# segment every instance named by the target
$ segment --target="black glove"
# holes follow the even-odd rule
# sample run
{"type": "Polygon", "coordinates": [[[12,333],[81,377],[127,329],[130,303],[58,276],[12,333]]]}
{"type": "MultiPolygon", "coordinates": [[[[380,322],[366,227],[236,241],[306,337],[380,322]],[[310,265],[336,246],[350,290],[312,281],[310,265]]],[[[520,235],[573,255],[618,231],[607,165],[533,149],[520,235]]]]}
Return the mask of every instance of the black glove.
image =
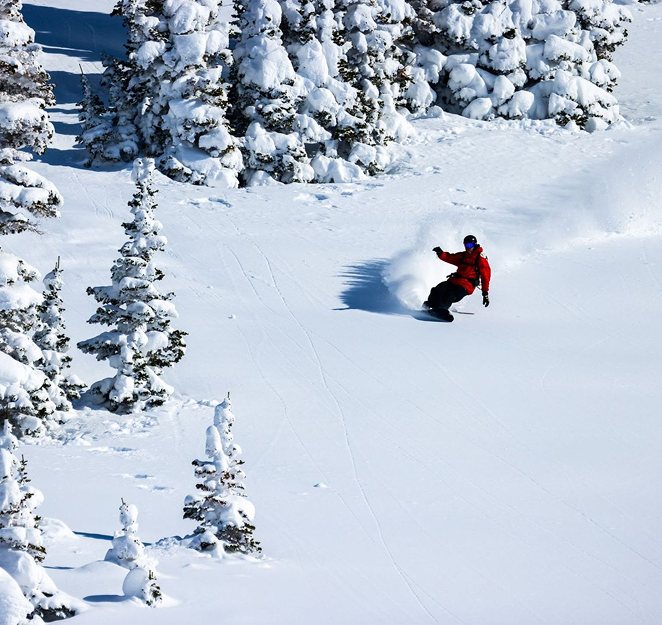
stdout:
{"type": "Polygon", "coordinates": [[[484,291],[482,294],[483,298],[483,305],[486,307],[488,307],[490,303],[489,298],[488,292],[484,291]]]}
{"type": "Polygon", "coordinates": [[[433,248],[432,252],[433,251],[438,255],[442,254],[443,250],[438,246],[434,248],[433,248]]]}

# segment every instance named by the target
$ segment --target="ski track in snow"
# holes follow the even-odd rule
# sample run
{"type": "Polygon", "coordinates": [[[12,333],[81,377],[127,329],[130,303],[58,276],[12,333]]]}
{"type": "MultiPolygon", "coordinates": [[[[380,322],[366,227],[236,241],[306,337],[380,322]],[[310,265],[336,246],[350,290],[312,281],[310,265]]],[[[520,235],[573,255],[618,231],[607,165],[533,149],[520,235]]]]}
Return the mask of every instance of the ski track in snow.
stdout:
{"type": "Polygon", "coordinates": [[[256,249],[261,253],[269,269],[273,284],[290,316],[305,335],[314,357],[322,381],[336,408],[342,422],[347,450],[350,458],[354,478],[363,500],[374,521],[382,547],[395,569],[406,585],[420,607],[429,617],[433,622],[438,623],[437,619],[432,615],[422,602],[412,587],[412,583],[396,561],[386,542],[381,524],[370,503],[367,495],[359,477],[355,456],[350,438],[346,417],[341,404],[327,382],[327,376],[310,334],[297,318],[289,307],[279,288],[272,268],[267,256],[263,254],[259,247],[255,244],[256,249]]]}
{"type": "MultiPolygon", "coordinates": [[[[468,440],[469,443],[478,447],[484,452],[492,456],[500,462],[504,463],[510,468],[517,472],[530,481],[539,489],[563,505],[568,505],[562,500],[561,500],[535,480],[528,474],[502,457],[498,455],[477,443],[476,441],[468,440]]],[[[492,498],[489,492],[486,491],[478,485],[462,474],[458,473],[458,476],[470,483],[472,487],[476,488],[490,498],[492,498]]],[[[430,450],[426,450],[427,453],[432,455],[437,460],[442,463],[448,468],[455,472],[455,469],[440,457],[430,450]]],[[[425,410],[414,404],[411,405],[431,419],[438,422],[431,414],[426,412],[425,410]]],[[[534,452],[529,448],[520,440],[515,438],[518,444],[524,449],[532,453],[534,452]]],[[[502,502],[500,504],[505,505],[510,511],[519,513],[513,508],[502,502]]],[[[434,473],[429,466],[424,464],[419,460],[414,460],[417,462],[422,464],[433,473],[434,473]]],[[[448,487],[448,485],[438,473],[437,478],[448,487]]],[[[580,511],[572,507],[571,508],[572,510],[585,517],[580,511]]],[[[587,557],[595,557],[588,553],[583,551],[582,551],[587,557]]],[[[364,371],[362,372],[368,377],[372,377],[368,372],[364,371]]],[[[460,492],[454,490],[454,493],[462,498],[460,492]]],[[[481,409],[490,412],[485,406],[481,405],[481,409]]],[[[351,360],[344,356],[351,364],[356,365],[351,360]]],[[[376,382],[381,384],[375,377],[371,378],[376,382]]],[[[512,437],[512,433],[506,429],[507,433],[512,437]]],[[[365,404],[364,406],[368,411],[372,412],[365,404]]],[[[459,436],[463,435],[456,431],[455,434],[459,436]]],[[[404,453],[406,453],[404,449],[400,447],[400,450],[404,453]]],[[[609,566],[606,562],[600,561],[603,564],[609,566]]],[[[593,525],[595,521],[588,519],[593,525]]],[[[415,459],[411,456],[408,456],[413,460],[415,459]]],[[[481,510],[476,507],[477,512],[481,510]]],[[[377,419],[378,417],[374,413],[373,414],[377,419]]],[[[469,503],[469,500],[464,499],[469,503]]],[[[528,519],[527,520],[532,521],[532,519],[528,519]]],[[[349,391],[345,391],[349,394],[349,391]]],[[[576,545],[570,545],[574,547],[576,545]]]]}
{"type": "MultiPolygon", "coordinates": [[[[253,240],[249,242],[260,255],[268,270],[271,284],[275,290],[287,315],[293,320],[297,327],[303,334],[310,351],[309,357],[313,359],[323,385],[333,402],[342,423],[347,451],[349,456],[356,485],[375,525],[381,546],[394,568],[405,584],[420,607],[432,621],[438,622],[421,601],[412,586],[415,585],[398,564],[387,545],[380,522],[371,505],[360,480],[344,412],[340,403],[331,389],[321,360],[309,332],[292,311],[279,287],[272,265],[268,257],[253,240]]],[[[316,461],[299,435],[289,416],[289,412],[285,399],[267,379],[254,355],[253,360],[264,382],[278,398],[282,406],[286,422],[298,441],[301,447],[327,482],[329,478],[316,461]]],[[[264,300],[254,285],[254,279],[244,265],[235,251],[226,246],[239,268],[242,275],[262,307],[277,315],[281,314],[264,300]]],[[[333,488],[333,492],[342,500],[343,504],[370,540],[375,542],[354,513],[344,497],[337,489],[333,488]]],[[[244,240],[251,240],[239,228],[229,216],[225,215],[226,220],[244,240]]],[[[271,443],[275,444],[280,434],[280,429],[271,443]]],[[[244,334],[247,347],[252,351],[247,338],[244,334]]],[[[434,601],[424,590],[416,588],[434,601]]],[[[297,340],[290,336],[293,342],[301,347],[297,340]]],[[[198,291],[197,295],[202,298],[204,293],[198,291]]],[[[270,335],[263,329],[263,336],[270,335]]],[[[443,608],[447,613],[452,614],[447,608],[443,608]]],[[[270,447],[263,452],[269,453],[270,447]]]]}
{"type": "MultiPolygon", "coordinates": [[[[365,492],[360,482],[343,412],[341,407],[327,383],[321,362],[317,359],[321,377],[324,381],[325,387],[333,399],[341,416],[346,437],[346,442],[356,483],[365,504],[375,522],[382,547],[387,555],[396,571],[406,585],[420,607],[434,623],[439,623],[421,601],[412,587],[412,583],[396,562],[386,543],[377,517],[371,507],[365,492]]],[[[289,412],[286,401],[276,388],[268,380],[253,355],[253,360],[264,382],[271,390],[281,403],[286,422],[302,449],[324,479],[326,483],[333,482],[315,459],[308,449],[289,416],[289,412]]],[[[338,489],[332,487],[331,491],[335,493],[346,509],[369,540],[374,543],[372,538],[352,509],[346,499],[338,489]]],[[[292,313],[292,317],[308,337],[309,335],[292,313]]],[[[242,272],[247,281],[252,284],[248,275],[242,267],[242,272]]],[[[316,353],[312,341],[310,341],[311,350],[316,353]]],[[[252,352],[248,340],[246,339],[247,348],[252,352]]],[[[274,436],[274,444],[280,434],[274,436]]],[[[282,303],[287,307],[284,298],[282,303]]],[[[277,287],[274,276],[274,286],[277,287]]],[[[450,615],[451,612],[444,608],[450,615]]],[[[265,306],[274,312],[270,307],[265,306]]],[[[269,447],[265,452],[269,451],[269,447]]]]}
{"type": "MultiPolygon", "coordinates": [[[[619,539],[582,511],[557,496],[527,473],[503,458],[495,455],[494,457],[508,466],[533,483],[538,489],[563,506],[567,507],[580,516],[587,522],[591,524],[630,551],[636,556],[641,558],[649,564],[658,569],[660,568],[645,556],[630,546],[619,539]]],[[[492,421],[509,436],[513,438],[516,442],[529,452],[533,453],[533,450],[529,447],[507,427],[503,423],[488,407],[479,401],[479,408],[485,413],[490,415],[492,421]]],[[[595,560],[621,574],[625,574],[607,562],[584,550],[574,543],[571,543],[560,537],[553,534],[556,538],[560,538],[570,547],[577,550],[587,557],[595,560]]],[[[452,382],[461,391],[461,395],[465,395],[467,390],[456,380],[452,376],[447,368],[441,367],[437,361],[436,366],[442,370],[445,378],[452,382]]],[[[575,312],[571,307],[567,306],[562,302],[553,298],[555,303],[575,316],[581,321],[585,323],[589,322],[588,318],[575,312]]],[[[596,585],[595,588],[603,592],[612,599],[616,601],[640,620],[631,610],[611,593],[605,589],[596,585]]],[[[490,498],[492,497],[489,493],[469,480],[472,486],[477,488],[490,498]]],[[[362,374],[373,379],[377,383],[381,384],[381,382],[372,376],[367,371],[362,370],[362,374]]],[[[617,334],[612,334],[600,340],[596,345],[612,338],[617,334]]],[[[356,366],[356,363],[338,350],[352,365],[356,366]]],[[[530,522],[534,522],[539,527],[545,531],[548,531],[531,519],[526,519],[530,522]]],[[[626,575],[632,582],[639,584],[641,583],[626,575]]],[[[520,513],[505,504],[510,511],[520,513]]],[[[493,453],[482,447],[482,450],[493,455],[493,453]]],[[[334,349],[338,349],[335,345],[331,345],[334,349]]],[[[505,527],[501,525],[502,529],[506,529],[505,527]]],[[[477,444],[473,440],[472,444],[477,444]]],[[[504,502],[499,502],[503,505],[504,502]]],[[[650,590],[650,587],[645,587],[650,590]]]]}
{"type": "MultiPolygon", "coordinates": [[[[396,445],[401,453],[409,459],[412,463],[419,464],[431,473],[435,475],[436,479],[459,498],[476,510],[481,516],[484,512],[463,496],[460,491],[451,486],[440,474],[435,472],[433,468],[415,456],[407,452],[403,447],[396,445]]],[[[453,467],[447,463],[441,458],[432,453],[433,457],[452,471],[456,473],[462,479],[468,482],[477,489],[482,491],[485,495],[489,496],[489,494],[477,485],[461,474],[457,473],[453,467]]],[[[417,585],[417,589],[422,592],[439,607],[446,611],[455,618],[459,618],[457,616],[441,605],[423,589],[417,585]]],[[[414,518],[413,521],[421,532],[426,535],[432,540],[433,536],[414,518]]],[[[368,406],[361,402],[363,407],[367,413],[371,413],[376,420],[378,417],[368,406]]],[[[479,569],[471,567],[477,577],[483,577],[483,573],[479,569]]],[[[402,508],[404,515],[407,512],[400,502],[395,503],[402,508]]],[[[346,388],[342,387],[349,397],[351,394],[346,388]]],[[[507,527],[501,524],[501,528],[508,532],[507,527]]],[[[492,521],[496,520],[488,515],[484,515],[492,521]]],[[[392,440],[388,439],[391,444],[395,444],[392,440]]],[[[513,512],[516,512],[513,508],[508,508],[513,512]]],[[[531,614],[532,617],[537,619],[536,615],[531,614]]],[[[504,587],[503,591],[510,594],[504,587]]],[[[383,534],[380,533],[383,542],[383,534]]],[[[407,574],[400,572],[403,576],[407,574]]],[[[412,443],[417,444],[412,439],[412,443]]]]}
{"type": "MultiPolygon", "coordinates": [[[[395,560],[386,542],[380,522],[371,505],[359,477],[356,462],[345,415],[341,404],[330,387],[324,367],[309,332],[298,319],[289,306],[279,287],[272,265],[268,257],[254,241],[252,246],[257,250],[267,267],[272,285],[279,297],[283,307],[305,337],[321,380],[334,405],[342,423],[346,447],[350,460],[354,479],[364,503],[374,522],[382,548],[400,577],[406,585],[417,603],[433,622],[438,623],[437,619],[432,615],[422,602],[412,587],[413,583],[395,560]]],[[[282,403],[288,424],[302,447],[325,480],[329,479],[310,453],[287,415],[287,407],[285,401],[263,376],[263,378],[282,403]]],[[[345,507],[354,518],[369,539],[374,542],[359,520],[354,514],[344,497],[337,489],[332,488],[333,492],[341,499],[345,507]]],[[[252,280],[236,254],[232,252],[247,282],[253,286],[252,280]]],[[[274,309],[263,300],[257,290],[253,287],[253,291],[264,307],[278,314],[274,309]]],[[[229,221],[241,237],[247,237],[228,216],[229,221]]],[[[290,337],[292,341],[299,345],[297,341],[290,337]]],[[[444,608],[451,615],[453,613],[444,608]]]]}

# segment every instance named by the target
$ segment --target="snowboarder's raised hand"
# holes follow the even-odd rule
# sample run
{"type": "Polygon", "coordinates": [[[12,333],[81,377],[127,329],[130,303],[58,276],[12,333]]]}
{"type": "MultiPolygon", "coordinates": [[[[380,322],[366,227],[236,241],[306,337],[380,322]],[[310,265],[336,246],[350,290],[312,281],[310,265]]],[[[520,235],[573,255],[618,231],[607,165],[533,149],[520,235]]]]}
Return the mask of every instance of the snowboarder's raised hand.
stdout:
{"type": "Polygon", "coordinates": [[[489,298],[488,292],[484,292],[482,293],[483,299],[483,305],[486,307],[488,307],[490,303],[489,298]]]}
{"type": "Polygon", "coordinates": [[[443,250],[438,246],[434,248],[433,247],[433,251],[438,255],[442,254],[443,250]]]}

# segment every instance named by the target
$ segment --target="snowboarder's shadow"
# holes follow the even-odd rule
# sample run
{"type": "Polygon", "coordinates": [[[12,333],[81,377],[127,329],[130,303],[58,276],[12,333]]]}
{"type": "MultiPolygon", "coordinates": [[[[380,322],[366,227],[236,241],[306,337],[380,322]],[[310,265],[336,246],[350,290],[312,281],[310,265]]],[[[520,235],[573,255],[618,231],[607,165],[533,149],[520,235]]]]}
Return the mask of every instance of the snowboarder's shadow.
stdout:
{"type": "Polygon", "coordinates": [[[388,289],[382,279],[383,273],[388,265],[388,260],[373,260],[358,264],[346,266],[340,276],[346,279],[346,287],[339,297],[346,308],[337,308],[333,310],[363,310],[369,312],[383,314],[406,314],[410,312],[405,309],[401,303],[388,289]]]}

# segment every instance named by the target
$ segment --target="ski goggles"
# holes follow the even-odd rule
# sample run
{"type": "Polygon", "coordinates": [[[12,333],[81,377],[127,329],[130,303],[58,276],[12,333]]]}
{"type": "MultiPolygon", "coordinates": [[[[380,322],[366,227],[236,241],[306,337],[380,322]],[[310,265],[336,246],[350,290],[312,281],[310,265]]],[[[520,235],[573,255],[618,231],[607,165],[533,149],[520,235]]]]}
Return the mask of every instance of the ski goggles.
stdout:
{"type": "Polygon", "coordinates": [[[476,244],[472,242],[468,242],[464,244],[464,245],[466,249],[470,249],[474,248],[476,244]]]}

